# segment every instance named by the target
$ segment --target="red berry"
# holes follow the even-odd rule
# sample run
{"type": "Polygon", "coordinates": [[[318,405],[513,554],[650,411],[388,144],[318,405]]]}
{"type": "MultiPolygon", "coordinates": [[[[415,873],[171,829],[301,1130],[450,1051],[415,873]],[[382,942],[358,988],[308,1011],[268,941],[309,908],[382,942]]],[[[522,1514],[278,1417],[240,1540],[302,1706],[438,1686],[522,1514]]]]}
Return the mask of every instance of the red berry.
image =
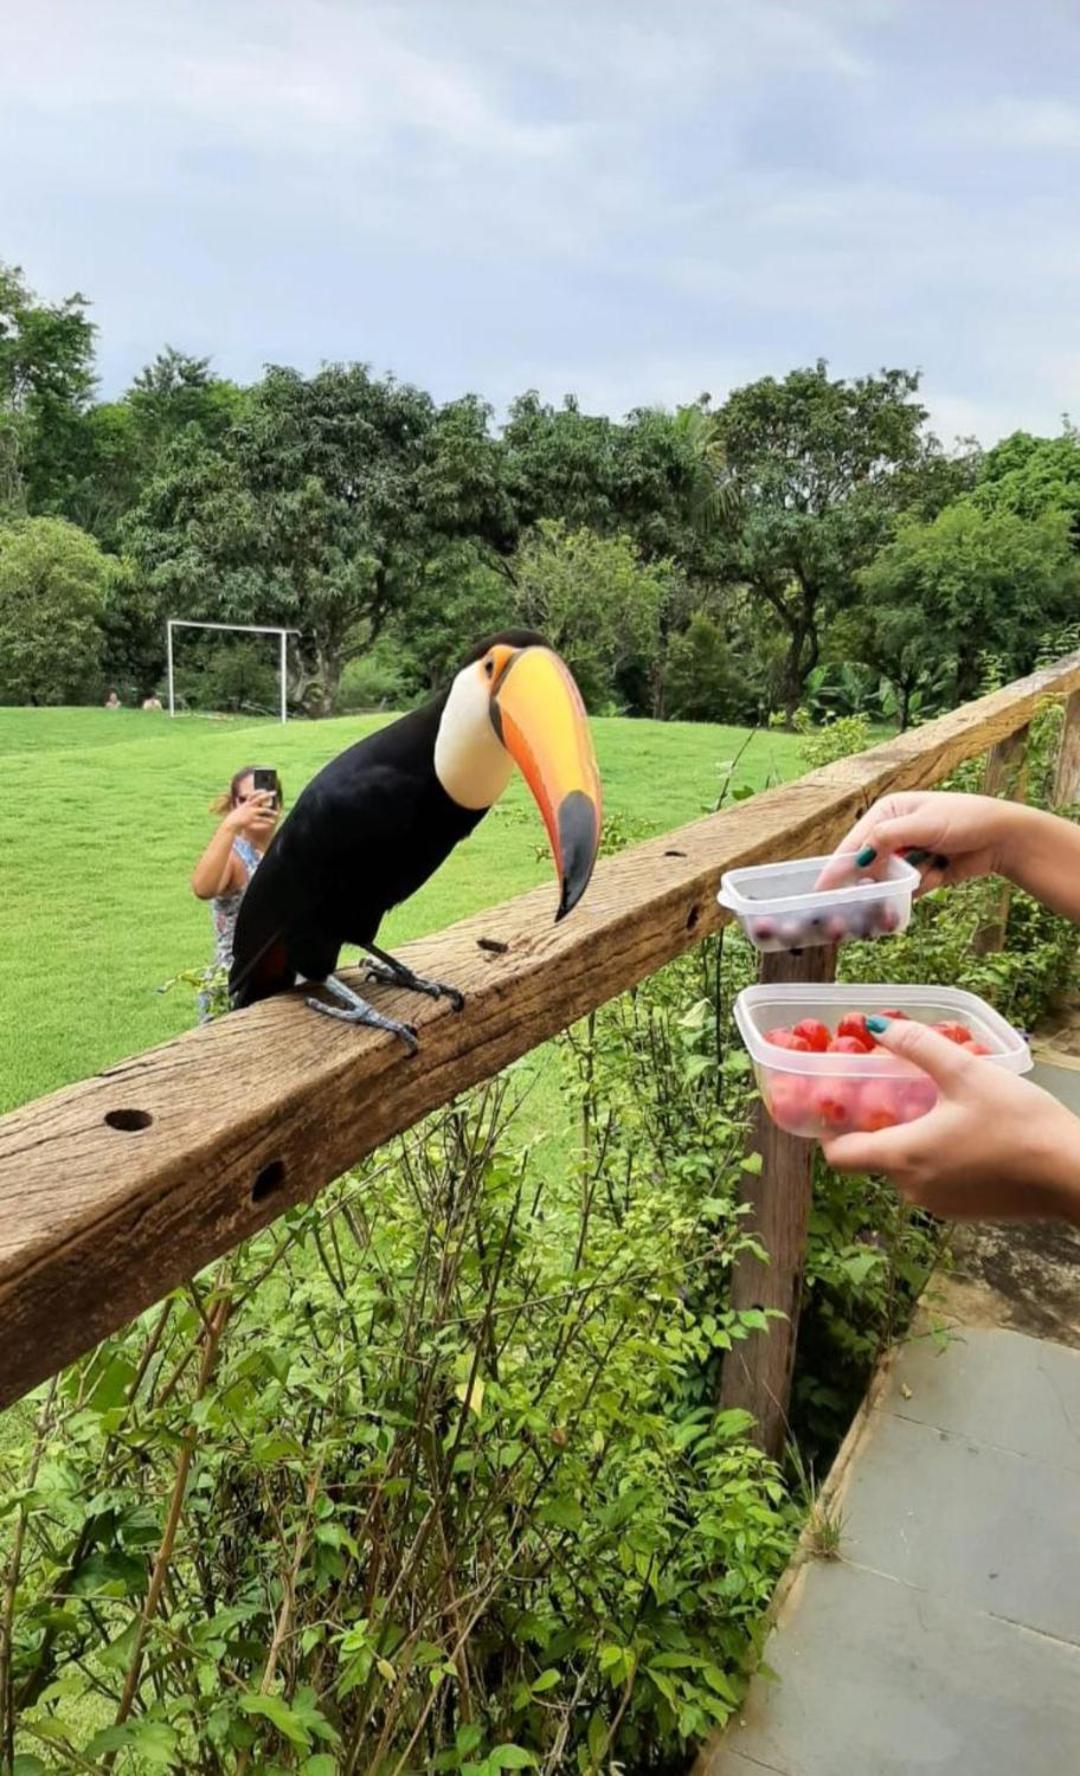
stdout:
{"type": "Polygon", "coordinates": [[[852,1082],[841,1078],[832,1078],[815,1083],[810,1097],[810,1107],[825,1132],[834,1134],[851,1130],[854,1126],[854,1108],[857,1098],[857,1089],[852,1082]]]}
{"type": "Polygon", "coordinates": [[[993,1052],[990,1048],[976,1040],[969,1039],[962,1046],[970,1053],[979,1056],[986,1056],[993,1052]]]}
{"type": "Polygon", "coordinates": [[[836,1036],[829,1041],[827,1052],[860,1055],[866,1055],[869,1051],[868,1047],[854,1036],[845,1034],[836,1036]]]}
{"type": "Polygon", "coordinates": [[[774,1046],[799,1052],[811,1052],[810,1044],[805,1038],[786,1027],[780,1027],[765,1033],[764,1040],[774,1046]]]}
{"type": "Polygon", "coordinates": [[[863,1132],[874,1132],[897,1125],[903,1120],[901,1094],[894,1083],[886,1080],[869,1081],[862,1087],[857,1112],[857,1128],[863,1132]]]}
{"type": "Polygon", "coordinates": [[[829,1045],[830,1037],[826,1025],[818,1020],[803,1019],[793,1027],[793,1034],[804,1039],[814,1052],[825,1052],[829,1045]]]}
{"type": "Polygon", "coordinates": [[[762,1080],[762,1091],[771,1116],[778,1126],[792,1133],[803,1133],[807,1112],[806,1080],[799,1076],[781,1073],[767,1073],[762,1080]]]}
{"type": "Polygon", "coordinates": [[[931,1026],[938,1034],[957,1044],[966,1044],[972,1040],[972,1033],[966,1025],[958,1022],[943,1021],[935,1023],[931,1026]]]}
{"type": "Polygon", "coordinates": [[[865,1014],[857,1012],[848,1012],[838,1022],[836,1034],[837,1038],[851,1038],[858,1042],[866,1052],[875,1046],[874,1040],[866,1028],[865,1014]]]}
{"type": "Polygon", "coordinates": [[[901,1010],[889,1008],[881,1011],[876,1015],[889,1020],[911,1021],[908,1018],[908,1014],[901,1010]]]}

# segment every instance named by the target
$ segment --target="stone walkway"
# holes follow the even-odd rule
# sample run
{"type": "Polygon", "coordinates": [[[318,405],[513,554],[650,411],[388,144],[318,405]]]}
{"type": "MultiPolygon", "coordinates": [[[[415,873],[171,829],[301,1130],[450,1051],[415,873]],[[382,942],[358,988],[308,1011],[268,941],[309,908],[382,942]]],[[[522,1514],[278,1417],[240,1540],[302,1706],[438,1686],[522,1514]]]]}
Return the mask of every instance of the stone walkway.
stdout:
{"type": "MultiPolygon", "coordinates": [[[[845,1454],[828,1510],[841,1524],[838,1559],[809,1558],[790,1578],[765,1655],[778,1681],[755,1679],[740,1720],[699,1758],[696,1776],[888,1776],[1069,1776],[1080,1771],[1080,1348],[1080,1236],[1073,1230],[1011,1228],[972,1231],[959,1239],[959,1276],[944,1281],[938,1307],[952,1319],[947,1344],[921,1337],[903,1347],[845,1454]]],[[[1080,1078],[1062,1082],[1044,1067],[1041,1081],[1069,1099],[1080,1078]]]]}

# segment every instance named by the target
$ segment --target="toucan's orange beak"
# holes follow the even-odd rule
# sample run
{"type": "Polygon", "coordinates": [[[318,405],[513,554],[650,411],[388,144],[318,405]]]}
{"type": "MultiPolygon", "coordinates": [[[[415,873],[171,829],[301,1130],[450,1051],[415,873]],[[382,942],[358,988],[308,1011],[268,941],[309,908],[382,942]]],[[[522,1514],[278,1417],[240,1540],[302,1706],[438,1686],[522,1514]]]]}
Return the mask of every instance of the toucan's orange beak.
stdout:
{"type": "Polygon", "coordinates": [[[602,811],[601,786],[585,708],[574,679],[558,655],[546,647],[529,646],[513,652],[492,688],[491,717],[497,733],[522,771],[544,820],[560,881],[560,898],[556,919],[563,919],[580,900],[592,875],[599,845],[602,811]]]}

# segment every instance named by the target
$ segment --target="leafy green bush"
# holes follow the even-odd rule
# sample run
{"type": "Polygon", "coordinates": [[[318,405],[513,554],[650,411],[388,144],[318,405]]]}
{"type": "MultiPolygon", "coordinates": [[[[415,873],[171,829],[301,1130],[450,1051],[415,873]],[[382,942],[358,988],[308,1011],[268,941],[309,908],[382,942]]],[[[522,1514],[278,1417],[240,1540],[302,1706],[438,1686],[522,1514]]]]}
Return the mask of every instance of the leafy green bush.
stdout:
{"type": "Polygon", "coordinates": [[[767,1596],[789,1550],[796,1518],[773,1466],[746,1444],[747,1416],[718,1410],[708,1377],[719,1353],[763,1320],[726,1307],[728,1270],[745,1241],[733,1203],[743,1141],[742,1124],[718,1103],[706,1020],[639,997],[622,1006],[630,1024],[579,1036],[581,1155],[562,1180],[546,1182],[508,1140],[507,1085],[449,1111],[259,1237],[68,1372],[38,1399],[38,1435],[22,1463],[8,1457],[4,1509],[19,1546],[9,1654],[21,1745],[69,1771],[116,1756],[119,1769],[490,1771],[539,1763],[593,1770],[615,1755],[643,1770],[664,1761],[732,1711],[767,1596]],[[612,1089],[624,1049],[636,1058],[623,1090],[612,1089]],[[644,1070],[664,1088],[644,1101],[644,1070]]]}
{"type": "Polygon", "coordinates": [[[376,645],[370,652],[349,662],[343,671],[336,707],[342,713],[364,710],[395,710],[405,707],[411,699],[409,680],[398,653],[393,647],[376,645]]]}

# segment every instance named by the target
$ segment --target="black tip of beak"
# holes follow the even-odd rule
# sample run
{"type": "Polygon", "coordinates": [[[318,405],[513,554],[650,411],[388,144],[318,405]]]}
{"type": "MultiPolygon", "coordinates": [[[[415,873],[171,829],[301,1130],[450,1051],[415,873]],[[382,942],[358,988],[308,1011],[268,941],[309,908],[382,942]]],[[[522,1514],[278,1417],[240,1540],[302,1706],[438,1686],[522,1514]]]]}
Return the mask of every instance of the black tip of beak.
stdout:
{"type": "Polygon", "coordinates": [[[557,816],[562,866],[561,896],[555,922],[561,921],[571,912],[583,895],[593,872],[599,841],[597,809],[589,797],[581,790],[574,790],[564,798],[559,807],[557,816]]]}

